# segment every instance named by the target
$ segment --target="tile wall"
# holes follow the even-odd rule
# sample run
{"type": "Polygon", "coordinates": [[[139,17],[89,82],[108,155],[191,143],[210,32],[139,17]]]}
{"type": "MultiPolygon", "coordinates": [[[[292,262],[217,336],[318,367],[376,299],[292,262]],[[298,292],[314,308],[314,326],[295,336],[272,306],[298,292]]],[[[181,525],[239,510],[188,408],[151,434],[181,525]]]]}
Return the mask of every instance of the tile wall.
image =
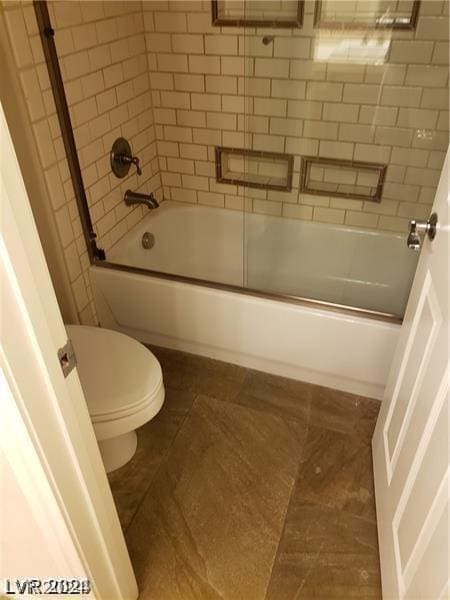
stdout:
{"type": "MultiPolygon", "coordinates": [[[[153,192],[162,200],[149,81],[142,3],[131,1],[57,1],[48,2],[51,19],[56,32],[55,38],[80,161],[94,228],[98,236],[98,245],[106,250],[146,214],[144,207],[127,207],[123,201],[124,191],[128,188],[146,193],[153,192]],[[112,143],[119,136],[127,137],[141,162],[143,176],[137,177],[133,168],[125,179],[117,179],[110,171],[109,154],[112,143]]],[[[96,322],[96,313],[88,273],[89,261],[71,181],[33,7],[31,2],[6,0],[1,4],[8,34],[28,111],[53,212],[79,318],[82,323],[96,322]]]]}
{"type": "MultiPolygon", "coordinates": [[[[210,0],[72,1],[56,0],[49,3],[84,181],[99,245],[107,250],[147,212],[142,207],[126,208],[122,198],[126,188],[155,193],[158,198],[283,216],[404,232],[409,218],[427,218],[448,143],[448,3],[444,0],[423,0],[416,31],[364,31],[363,38],[388,51],[382,65],[324,60],[337,45],[361,42],[361,33],[331,33],[313,29],[313,0],[306,0],[303,29],[267,29],[212,27],[210,0]],[[298,193],[301,155],[383,162],[389,165],[381,203],[298,193]],[[292,192],[268,191],[215,182],[214,148],[218,145],[291,153],[295,156],[292,192]],[[109,153],[113,140],[121,135],[129,139],[142,164],[144,175],[139,179],[132,168],[127,179],[117,180],[110,172],[109,153]],[[263,36],[274,36],[267,45],[262,43],[263,36]]],[[[88,274],[88,258],[61,137],[32,4],[8,0],[2,4],[9,37],[28,110],[80,320],[94,323],[95,311],[88,274]]]]}
{"type": "MultiPolygon", "coordinates": [[[[23,97],[27,108],[27,123],[30,123],[42,171],[45,179],[46,195],[41,201],[50,203],[59,239],[59,246],[55,251],[63,255],[72,295],[80,323],[89,324],[96,322],[96,313],[87,272],[89,261],[79,215],[70,178],[69,171],[43,54],[32,3],[3,0],[0,9],[6,25],[8,39],[1,41],[11,47],[23,97]]],[[[23,170],[29,165],[21,165],[23,170]]]]}
{"type": "Polygon", "coordinates": [[[424,218],[428,216],[448,143],[448,2],[441,0],[424,0],[416,31],[325,32],[313,28],[314,1],[306,0],[303,29],[248,29],[211,26],[210,1],[144,1],[145,26],[159,159],[165,198],[241,210],[245,209],[275,215],[404,232],[410,218],[424,218]],[[389,164],[381,203],[298,193],[301,155],[341,158],[389,164]],[[294,154],[294,189],[291,193],[253,189],[215,183],[214,145],[232,146],[294,154]],[[350,42],[362,45],[356,60],[366,51],[368,65],[347,59],[326,60],[331,51],[348,47],[350,42]],[[274,36],[273,41],[266,45],[261,42],[264,35],[274,36]],[[375,46],[375,55],[367,50],[375,46]]]}
{"type": "Polygon", "coordinates": [[[92,220],[99,239],[98,244],[107,250],[149,211],[143,206],[127,207],[122,199],[126,189],[147,193],[154,192],[158,198],[163,199],[158,164],[144,29],[142,2],[133,0],[123,1],[79,1],[49,0],[50,16],[56,32],[55,39],[80,162],[92,220]],[[119,136],[129,140],[134,154],[139,157],[143,175],[138,176],[133,166],[126,177],[119,179],[110,170],[110,152],[113,142],[119,136]]]}

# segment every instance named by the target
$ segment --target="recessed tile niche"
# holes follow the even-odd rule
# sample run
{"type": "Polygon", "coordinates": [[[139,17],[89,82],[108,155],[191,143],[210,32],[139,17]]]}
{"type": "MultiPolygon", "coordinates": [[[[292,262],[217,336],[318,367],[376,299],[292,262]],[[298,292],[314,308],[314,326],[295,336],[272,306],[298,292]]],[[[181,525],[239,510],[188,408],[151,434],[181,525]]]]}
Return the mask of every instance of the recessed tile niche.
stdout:
{"type": "Polygon", "coordinates": [[[342,0],[316,0],[314,23],[315,27],[335,29],[339,28],[350,29],[362,28],[405,29],[415,29],[420,9],[420,0],[354,0],[350,1],[342,0]]]}
{"type": "Polygon", "coordinates": [[[292,187],[293,155],[234,148],[216,147],[216,178],[218,182],[270,190],[291,191],[292,187]]]}
{"type": "Polygon", "coordinates": [[[328,196],[334,196],[380,202],[381,200],[386,169],[386,165],[382,164],[312,157],[303,157],[301,166],[300,191],[305,193],[328,196]]]}
{"type": "Polygon", "coordinates": [[[293,28],[302,27],[303,17],[303,10],[304,0],[211,0],[212,20],[213,25],[220,26],[250,26],[269,27],[273,28],[284,27],[293,28]]]}

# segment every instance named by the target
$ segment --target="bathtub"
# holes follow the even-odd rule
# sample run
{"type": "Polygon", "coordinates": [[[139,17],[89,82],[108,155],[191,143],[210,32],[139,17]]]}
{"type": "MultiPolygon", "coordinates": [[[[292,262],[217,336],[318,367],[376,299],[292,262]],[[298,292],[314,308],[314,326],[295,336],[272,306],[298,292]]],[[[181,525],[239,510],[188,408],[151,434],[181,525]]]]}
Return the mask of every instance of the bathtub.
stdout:
{"type": "Polygon", "coordinates": [[[268,372],[377,398],[382,396],[400,327],[399,320],[379,318],[386,314],[402,315],[418,257],[405,249],[404,237],[394,234],[258,215],[182,203],[165,201],[158,210],[152,211],[107,253],[107,261],[91,266],[92,286],[101,325],[129,334],[141,341],[195,353],[268,372]],[[294,299],[307,296],[331,304],[344,304],[371,309],[371,315],[294,299]],[[154,247],[144,250],[141,242],[145,231],[154,235],[154,247]],[[238,288],[252,288],[245,294],[238,288]],[[283,293],[282,302],[275,294],[283,293]]]}

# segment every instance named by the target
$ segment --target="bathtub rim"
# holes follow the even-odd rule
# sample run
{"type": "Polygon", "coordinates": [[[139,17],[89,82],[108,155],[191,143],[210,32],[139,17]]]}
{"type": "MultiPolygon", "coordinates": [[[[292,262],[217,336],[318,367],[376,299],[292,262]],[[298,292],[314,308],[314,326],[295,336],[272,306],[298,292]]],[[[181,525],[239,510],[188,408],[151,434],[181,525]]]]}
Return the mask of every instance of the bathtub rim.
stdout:
{"type": "Polygon", "coordinates": [[[275,301],[276,301],[343,314],[350,316],[358,316],[377,321],[399,324],[403,324],[403,318],[393,314],[366,309],[286,294],[278,294],[271,292],[266,292],[243,287],[186,276],[132,266],[94,258],[90,265],[97,267],[128,272],[140,275],[144,275],[191,285],[213,289],[275,301]]]}

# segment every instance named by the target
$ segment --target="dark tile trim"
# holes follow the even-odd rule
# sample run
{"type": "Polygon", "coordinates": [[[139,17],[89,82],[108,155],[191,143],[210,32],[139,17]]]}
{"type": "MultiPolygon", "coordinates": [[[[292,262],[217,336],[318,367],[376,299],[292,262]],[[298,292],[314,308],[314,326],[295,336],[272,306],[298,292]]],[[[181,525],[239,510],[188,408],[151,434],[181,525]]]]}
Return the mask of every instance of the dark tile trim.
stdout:
{"type": "Polygon", "coordinates": [[[322,20],[322,11],[324,0],[316,0],[315,4],[314,21],[314,28],[335,30],[340,29],[355,30],[360,29],[364,30],[373,29],[414,30],[417,25],[420,9],[421,0],[414,0],[411,12],[409,23],[400,23],[386,24],[374,22],[373,24],[365,23],[359,23],[331,21],[322,20]]]}
{"type": "Polygon", "coordinates": [[[298,0],[297,5],[297,14],[295,19],[289,20],[244,19],[223,18],[219,16],[218,0],[211,0],[211,5],[212,25],[216,26],[245,27],[256,27],[279,28],[301,28],[303,24],[304,6],[304,0],[298,0]]]}

